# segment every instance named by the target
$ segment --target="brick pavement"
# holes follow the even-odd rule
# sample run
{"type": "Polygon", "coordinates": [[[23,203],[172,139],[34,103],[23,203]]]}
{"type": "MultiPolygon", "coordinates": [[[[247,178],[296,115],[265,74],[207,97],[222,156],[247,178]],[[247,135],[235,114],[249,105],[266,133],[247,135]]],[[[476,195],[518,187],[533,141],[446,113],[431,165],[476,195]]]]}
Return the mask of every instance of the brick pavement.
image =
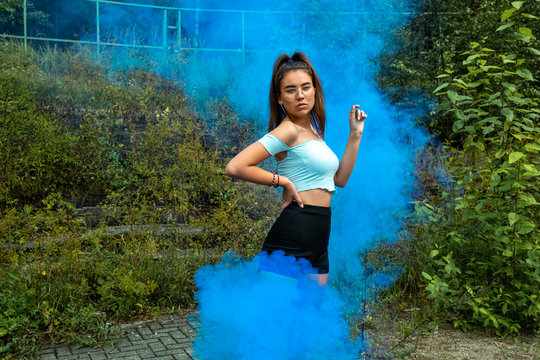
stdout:
{"type": "Polygon", "coordinates": [[[133,360],[146,359],[169,360],[193,360],[193,353],[191,345],[195,337],[198,324],[193,319],[195,312],[182,316],[167,316],[155,321],[142,321],[122,326],[119,338],[115,346],[111,346],[99,348],[91,347],[83,347],[79,348],[63,344],[51,345],[41,348],[36,357],[42,360],[72,360],[76,359],[99,360],[133,360]]]}

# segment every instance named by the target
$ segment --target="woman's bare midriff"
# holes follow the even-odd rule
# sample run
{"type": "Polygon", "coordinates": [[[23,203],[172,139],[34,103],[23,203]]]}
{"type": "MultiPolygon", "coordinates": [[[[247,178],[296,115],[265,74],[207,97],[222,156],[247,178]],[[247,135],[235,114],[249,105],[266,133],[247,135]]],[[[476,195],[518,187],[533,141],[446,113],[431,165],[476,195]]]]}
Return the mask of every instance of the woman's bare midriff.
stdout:
{"type": "Polygon", "coordinates": [[[299,195],[302,200],[304,204],[320,206],[329,207],[331,202],[332,193],[324,189],[313,189],[299,192],[299,195]]]}

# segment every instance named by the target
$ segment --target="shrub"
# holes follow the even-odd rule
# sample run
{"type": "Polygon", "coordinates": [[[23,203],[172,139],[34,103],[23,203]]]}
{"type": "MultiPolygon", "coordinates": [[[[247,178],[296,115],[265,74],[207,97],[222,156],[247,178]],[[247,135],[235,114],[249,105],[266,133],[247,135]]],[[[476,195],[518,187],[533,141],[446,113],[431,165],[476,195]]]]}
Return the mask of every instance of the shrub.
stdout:
{"type": "MultiPolygon", "coordinates": [[[[492,49],[485,47],[483,41],[471,42],[471,50],[464,52],[468,73],[456,75],[450,70],[439,77],[445,81],[434,91],[445,99],[439,105],[439,111],[453,118],[452,140],[446,143],[446,166],[450,185],[440,190],[440,197],[415,202],[417,221],[416,231],[427,261],[422,273],[425,279],[427,295],[440,310],[452,314],[454,326],[467,330],[473,325],[481,325],[502,335],[525,330],[539,331],[540,317],[540,250],[539,213],[540,137],[538,95],[524,96],[523,88],[529,89],[536,80],[527,66],[530,59],[518,57],[504,48],[492,49]]],[[[533,47],[536,40],[529,27],[515,25],[514,17],[529,19],[531,29],[538,18],[520,11],[523,2],[513,2],[511,8],[504,11],[499,31],[512,48],[519,44],[529,49],[531,57],[539,56],[540,52],[533,47]]]]}

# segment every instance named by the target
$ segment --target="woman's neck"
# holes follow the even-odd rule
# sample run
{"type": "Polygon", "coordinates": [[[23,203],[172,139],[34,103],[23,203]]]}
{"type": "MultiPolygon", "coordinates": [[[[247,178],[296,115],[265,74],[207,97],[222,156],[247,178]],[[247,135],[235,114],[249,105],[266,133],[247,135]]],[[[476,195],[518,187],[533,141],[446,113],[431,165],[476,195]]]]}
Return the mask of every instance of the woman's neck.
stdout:
{"type": "Polygon", "coordinates": [[[297,125],[307,129],[310,129],[311,120],[310,116],[301,117],[297,117],[289,116],[289,119],[294,123],[297,125]]]}
{"type": "Polygon", "coordinates": [[[320,136],[315,129],[311,124],[311,117],[300,117],[302,118],[294,117],[290,117],[289,115],[289,120],[291,121],[297,126],[301,128],[307,133],[312,133],[318,137],[320,137],[320,136]]]}

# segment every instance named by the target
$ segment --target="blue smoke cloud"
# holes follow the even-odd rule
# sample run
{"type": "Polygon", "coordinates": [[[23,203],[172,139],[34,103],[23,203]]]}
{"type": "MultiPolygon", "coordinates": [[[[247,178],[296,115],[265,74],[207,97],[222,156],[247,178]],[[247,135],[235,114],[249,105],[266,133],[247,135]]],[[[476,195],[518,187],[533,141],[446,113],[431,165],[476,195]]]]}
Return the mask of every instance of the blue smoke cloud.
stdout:
{"type": "MultiPolygon", "coordinates": [[[[322,288],[302,275],[306,265],[278,253],[246,259],[230,252],[223,255],[219,265],[201,267],[196,276],[200,328],[193,346],[196,357],[226,359],[354,359],[362,348],[362,340],[349,338],[346,319],[361,316],[364,302],[375,297],[379,290],[391,285],[402,270],[394,266],[378,271],[363,263],[361,255],[381,242],[393,243],[402,225],[399,220],[409,211],[414,173],[413,160],[417,152],[428,140],[427,132],[415,126],[415,117],[425,112],[427,105],[421,104],[406,111],[388,104],[376,87],[374,78],[378,70],[376,59],[383,47],[383,37],[406,20],[414,8],[408,0],[367,0],[352,2],[341,0],[250,1],[184,0],[141,0],[136,3],[191,8],[181,12],[170,10],[167,16],[168,28],[163,32],[164,11],[102,3],[100,20],[103,41],[159,46],[166,43],[167,50],[144,50],[152,65],[150,69],[183,85],[190,96],[197,101],[197,110],[204,115],[213,98],[227,98],[238,113],[266,124],[269,115],[268,93],[273,61],[282,52],[290,54],[297,50],[305,52],[311,60],[321,79],[325,94],[327,114],[326,141],[340,159],[344,151],[349,133],[348,112],[353,104],[360,104],[368,116],[354,171],[346,187],[338,190],[332,201],[332,228],[329,248],[330,260],[329,286],[322,288]],[[257,272],[259,261],[269,262],[289,276],[257,272]],[[215,51],[182,50],[186,47],[200,49],[220,49],[215,51]],[[171,25],[181,22],[180,32],[171,25]],[[179,37],[182,42],[180,49],[176,41],[179,37]],[[195,7],[207,9],[198,12],[195,7]]],[[[108,54],[112,69],[143,66],[141,62],[121,48],[110,48],[108,54]]],[[[73,13],[73,4],[63,0],[73,13]]],[[[87,39],[95,39],[95,34],[87,34],[87,39]]]]}
{"type": "Polygon", "coordinates": [[[202,267],[197,273],[195,279],[199,289],[196,295],[199,305],[199,331],[193,345],[194,355],[203,359],[252,359],[263,360],[286,359],[354,359],[358,357],[358,350],[362,345],[361,340],[350,341],[348,327],[341,314],[342,302],[338,293],[334,289],[320,287],[317,283],[302,276],[302,272],[309,264],[299,264],[293,256],[284,256],[283,252],[274,252],[269,256],[264,252],[249,261],[240,257],[233,252],[226,252],[218,265],[202,267]],[[287,276],[271,272],[257,272],[260,260],[272,264],[281,271],[288,271],[287,276]]]}
{"type": "MultiPolygon", "coordinates": [[[[229,315],[209,332],[201,333],[194,343],[195,355],[211,354],[213,349],[227,349],[231,351],[226,358],[257,359],[355,359],[362,348],[361,339],[350,339],[344,331],[343,321],[362,314],[365,302],[393,283],[402,272],[398,267],[390,265],[381,272],[363,263],[361,255],[379,243],[395,241],[402,217],[409,209],[411,186],[414,179],[413,158],[427,140],[427,133],[414,125],[415,117],[426,111],[427,105],[417,105],[417,113],[396,108],[388,104],[377,90],[373,80],[379,66],[373,60],[382,50],[382,35],[406,20],[408,11],[406,2],[394,2],[391,7],[384,1],[372,1],[354,5],[357,14],[332,13],[346,11],[349,5],[342,1],[322,1],[310,2],[286,2],[285,9],[302,12],[294,15],[265,12],[252,14],[245,20],[245,48],[266,51],[246,54],[245,64],[240,58],[219,64],[218,71],[207,72],[191,69],[186,81],[187,89],[194,87],[193,96],[204,93],[205,84],[223,84],[221,90],[240,113],[257,118],[265,124],[268,117],[267,95],[273,61],[282,51],[291,54],[296,50],[304,51],[310,57],[323,83],[327,107],[327,126],[326,141],[339,157],[344,153],[349,130],[347,113],[353,104],[360,104],[369,115],[354,172],[345,189],[339,189],[332,203],[332,233],[329,246],[330,260],[329,286],[322,302],[335,312],[325,313],[324,306],[318,310],[309,307],[309,299],[321,299],[320,293],[303,292],[302,302],[295,302],[296,296],[287,283],[281,283],[276,279],[273,287],[265,294],[266,284],[257,277],[255,263],[261,259],[244,260],[248,269],[209,267],[199,270],[207,275],[196,279],[199,290],[199,310],[203,329],[217,319],[221,311],[229,315]],[[235,342],[224,344],[222,333],[242,328],[242,334],[234,333],[235,342]],[[252,346],[237,348],[239,339],[245,339],[252,346]],[[245,321],[238,323],[238,313],[249,314],[245,321]],[[298,321],[307,317],[312,328],[298,321]],[[224,271],[231,277],[226,281],[222,278],[224,271]],[[274,331],[288,335],[282,339],[274,331]],[[230,306],[223,306],[224,299],[229,300],[230,306]],[[322,329],[331,329],[332,337],[322,329]],[[256,314],[265,314],[270,318],[262,318],[256,314]],[[301,349],[317,349],[309,353],[301,349]],[[299,330],[304,336],[295,337],[299,330]],[[321,341],[319,334],[329,341],[321,341]]],[[[214,68],[212,58],[207,62],[196,55],[188,63],[214,68]]],[[[219,28],[220,35],[233,36],[239,24],[219,28]]],[[[278,266],[294,270],[297,263],[278,266]]],[[[207,2],[209,7],[218,8],[220,4],[207,2]]],[[[225,256],[220,264],[228,262],[225,256]]]]}

